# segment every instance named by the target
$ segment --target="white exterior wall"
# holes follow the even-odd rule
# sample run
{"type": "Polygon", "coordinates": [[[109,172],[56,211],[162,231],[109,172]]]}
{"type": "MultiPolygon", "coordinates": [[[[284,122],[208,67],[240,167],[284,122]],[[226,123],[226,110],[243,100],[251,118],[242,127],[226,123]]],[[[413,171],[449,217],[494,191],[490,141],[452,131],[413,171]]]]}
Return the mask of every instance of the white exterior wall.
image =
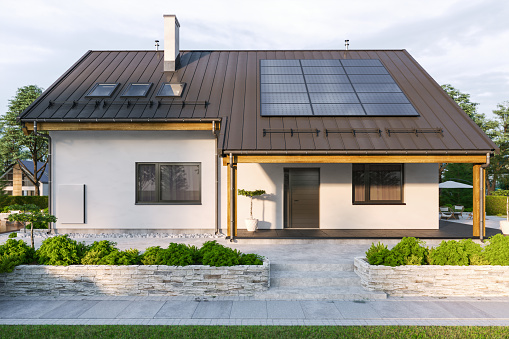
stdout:
{"type": "MultiPolygon", "coordinates": [[[[352,205],[352,164],[238,164],[237,183],[239,189],[253,190],[262,189],[266,191],[267,195],[260,199],[253,199],[253,216],[259,219],[259,229],[282,229],[284,224],[283,217],[284,204],[283,200],[284,192],[284,168],[301,168],[305,167],[320,168],[320,199],[319,206],[320,229],[439,229],[438,214],[439,199],[438,182],[438,164],[404,164],[404,205],[352,205]]],[[[249,198],[238,196],[238,229],[245,228],[243,220],[249,216],[249,198]]],[[[226,191],[226,185],[222,188],[226,191]]]]}
{"type": "Polygon", "coordinates": [[[52,161],[53,187],[53,211],[57,218],[65,202],[58,200],[58,185],[85,184],[85,224],[63,224],[57,221],[56,229],[77,230],[95,232],[106,229],[113,230],[134,230],[138,229],[151,230],[171,229],[178,230],[206,230],[212,233],[215,227],[215,179],[214,170],[215,141],[211,131],[75,131],[70,132],[58,131],[51,133],[53,148],[52,161]],[[135,204],[136,194],[136,162],[201,162],[201,205],[139,205],[135,204]]]}

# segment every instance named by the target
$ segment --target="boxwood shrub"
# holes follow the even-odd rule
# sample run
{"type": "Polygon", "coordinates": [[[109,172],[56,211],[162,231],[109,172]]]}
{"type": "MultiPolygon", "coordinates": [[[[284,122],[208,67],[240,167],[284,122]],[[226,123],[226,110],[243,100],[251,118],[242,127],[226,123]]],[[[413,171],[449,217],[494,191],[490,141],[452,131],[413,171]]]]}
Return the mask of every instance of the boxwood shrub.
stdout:
{"type": "Polygon", "coordinates": [[[485,200],[486,206],[485,205],[487,215],[505,215],[506,213],[507,196],[496,196],[488,195],[485,200]]]}
{"type": "Polygon", "coordinates": [[[14,205],[18,205],[33,204],[38,206],[42,209],[48,208],[48,196],[0,196],[0,211],[5,212],[9,212],[9,210],[4,210],[9,206],[14,205]]]}

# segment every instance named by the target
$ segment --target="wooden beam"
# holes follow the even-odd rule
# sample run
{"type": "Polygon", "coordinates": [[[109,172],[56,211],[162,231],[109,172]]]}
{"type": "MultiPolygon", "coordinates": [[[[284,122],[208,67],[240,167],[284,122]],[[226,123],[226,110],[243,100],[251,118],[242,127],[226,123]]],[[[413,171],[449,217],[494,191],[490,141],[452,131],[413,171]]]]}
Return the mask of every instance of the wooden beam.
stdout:
{"type": "MultiPolygon", "coordinates": [[[[232,183],[231,176],[232,171],[228,167],[227,174],[227,236],[231,238],[231,235],[237,236],[237,194],[234,194],[233,200],[231,194],[232,190],[231,183],[232,183]],[[233,225],[233,230],[231,226],[232,216],[231,210],[232,202],[234,206],[233,225]]],[[[234,186],[233,191],[236,193],[237,191],[237,167],[235,163],[233,167],[234,182],[234,186]]]]}
{"type": "MultiPolygon", "coordinates": [[[[55,122],[38,122],[38,130],[43,131],[76,131],[87,130],[110,131],[114,130],[125,131],[144,131],[149,130],[153,131],[160,130],[191,130],[195,131],[208,130],[212,131],[212,122],[79,122],[75,123],[55,122]]],[[[26,128],[29,132],[33,131],[33,125],[28,124],[26,128]]],[[[216,131],[218,128],[218,123],[216,123],[216,131]]]]}
{"type": "Polygon", "coordinates": [[[473,166],[473,237],[479,237],[480,235],[479,229],[480,225],[480,196],[480,173],[481,165],[475,163],[473,166]]]}
{"type": "MultiPolygon", "coordinates": [[[[239,163],[486,163],[486,155],[343,155],[255,155],[239,155],[235,157],[234,162],[239,163]]],[[[223,165],[227,166],[229,162],[229,156],[223,159],[223,165]]]]}

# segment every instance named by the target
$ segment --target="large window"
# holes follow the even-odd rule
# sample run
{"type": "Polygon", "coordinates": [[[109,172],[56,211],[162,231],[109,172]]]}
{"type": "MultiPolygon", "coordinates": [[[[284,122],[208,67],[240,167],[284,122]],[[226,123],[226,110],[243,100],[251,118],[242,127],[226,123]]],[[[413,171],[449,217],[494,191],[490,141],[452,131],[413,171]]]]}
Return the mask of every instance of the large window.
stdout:
{"type": "Polygon", "coordinates": [[[200,163],[136,163],[136,184],[137,188],[136,195],[136,203],[145,204],[201,204],[201,184],[200,163]]]}
{"type": "Polygon", "coordinates": [[[352,164],[353,172],[352,178],[353,186],[353,204],[399,204],[403,203],[403,164],[352,164]]]}

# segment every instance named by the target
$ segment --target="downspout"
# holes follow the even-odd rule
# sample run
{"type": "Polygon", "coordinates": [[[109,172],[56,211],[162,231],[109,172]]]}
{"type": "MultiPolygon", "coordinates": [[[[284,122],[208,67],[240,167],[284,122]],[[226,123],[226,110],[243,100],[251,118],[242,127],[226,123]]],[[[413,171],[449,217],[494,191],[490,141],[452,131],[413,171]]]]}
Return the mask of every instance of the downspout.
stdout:
{"type": "Polygon", "coordinates": [[[479,224],[480,230],[480,239],[482,242],[483,238],[483,234],[485,215],[485,208],[484,204],[485,194],[484,190],[486,178],[485,180],[485,170],[490,164],[490,153],[486,153],[486,163],[480,166],[481,167],[480,172],[481,170],[480,177],[481,188],[480,191],[480,213],[480,220],[479,224]]]}
{"type": "Polygon", "coordinates": [[[234,168],[233,161],[233,155],[234,154],[230,153],[230,181],[231,179],[230,186],[230,242],[233,242],[235,234],[234,235],[235,213],[235,208],[234,204],[235,198],[234,200],[235,188],[234,168]]]}
{"type": "Polygon", "coordinates": [[[219,187],[218,168],[219,164],[218,159],[218,136],[216,132],[216,125],[215,121],[212,121],[212,132],[214,136],[215,144],[215,154],[214,158],[215,164],[214,163],[215,179],[215,235],[219,234],[218,208],[219,192],[219,187]]]}
{"type": "MultiPolygon", "coordinates": [[[[37,128],[37,123],[35,120],[33,123],[34,128],[33,132],[35,136],[40,136],[48,139],[48,163],[49,167],[48,174],[48,212],[51,216],[53,214],[52,201],[52,142],[51,138],[49,134],[42,134],[38,133],[37,128]]],[[[52,230],[52,222],[48,223],[49,227],[47,234],[50,234],[52,230]]]]}

